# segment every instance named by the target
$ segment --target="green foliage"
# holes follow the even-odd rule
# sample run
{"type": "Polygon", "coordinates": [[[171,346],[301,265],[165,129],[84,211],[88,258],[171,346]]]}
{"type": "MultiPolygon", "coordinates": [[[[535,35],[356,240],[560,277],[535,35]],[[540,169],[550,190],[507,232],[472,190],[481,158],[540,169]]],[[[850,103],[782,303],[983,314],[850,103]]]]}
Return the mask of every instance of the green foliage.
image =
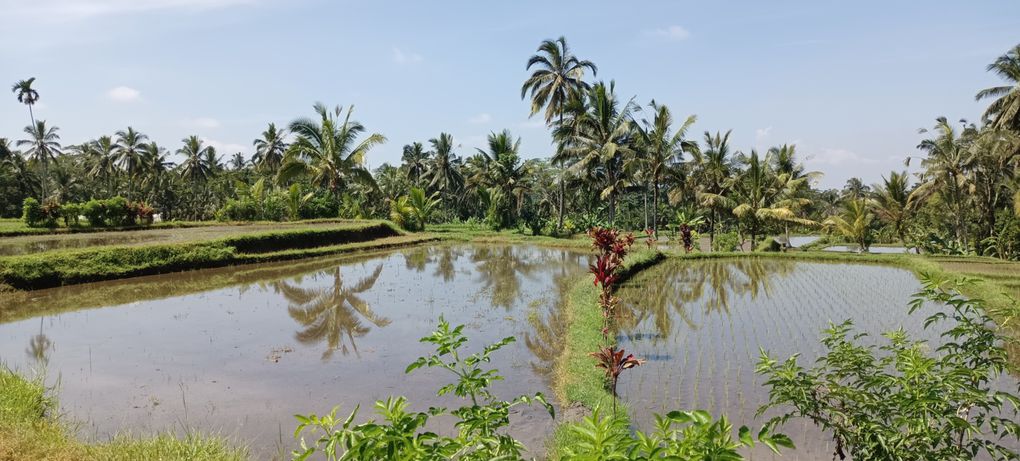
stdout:
{"type": "MultiPolygon", "coordinates": [[[[585,417],[582,422],[569,425],[567,429],[573,433],[575,443],[565,449],[563,460],[647,460],[660,459],[683,460],[742,460],[741,449],[753,447],[755,443],[752,433],[746,426],[740,427],[735,438],[732,426],[725,417],[715,420],[705,411],[672,411],[664,415],[655,415],[655,430],[649,434],[638,430],[632,433],[625,419],[603,416],[597,407],[590,417],[585,417]]],[[[756,439],[777,454],[780,448],[794,448],[793,442],[785,435],[771,433],[766,427],[757,433],[756,439]]]]}
{"type": "Polygon", "coordinates": [[[992,235],[982,241],[983,253],[986,256],[991,256],[1011,260],[1020,260],[1020,219],[1010,211],[1001,211],[997,224],[993,231],[992,235]]]}
{"type": "Polygon", "coordinates": [[[763,350],[757,371],[767,377],[766,386],[770,387],[770,401],[758,411],[777,409],[784,412],[770,420],[769,424],[783,424],[794,418],[807,418],[833,436],[835,444],[834,456],[861,459],[932,460],[969,460],[983,453],[994,459],[1017,459],[1015,448],[1020,427],[1012,418],[1020,401],[1014,394],[1000,390],[994,381],[1007,371],[1008,359],[1005,345],[1010,341],[995,324],[993,316],[1005,324],[1011,323],[1020,311],[1016,303],[1006,309],[993,309],[980,300],[964,298],[944,280],[922,273],[923,290],[910,303],[910,312],[926,309],[929,301],[949,308],[933,312],[925,321],[926,328],[943,324],[942,340],[933,353],[925,342],[911,339],[901,330],[886,333],[882,345],[869,344],[864,333],[854,333],[851,321],[830,325],[822,341],[828,351],[812,369],[806,369],[799,365],[797,355],[779,363],[763,350]]]}
{"type": "Polygon", "coordinates": [[[34,198],[29,197],[24,200],[22,209],[23,211],[22,218],[26,225],[30,227],[53,227],[56,223],[55,219],[48,216],[43,210],[43,208],[39,201],[34,198]]]}
{"type": "Polygon", "coordinates": [[[343,420],[336,418],[336,407],[325,417],[297,415],[299,423],[294,436],[301,439],[301,450],[293,452],[296,460],[306,460],[318,451],[328,460],[394,459],[457,459],[464,460],[521,459],[522,444],[499,430],[508,426],[510,410],[519,405],[537,403],[545,406],[552,417],[554,412],[541,393],[530,396],[520,396],[509,401],[499,400],[488,390],[492,382],[503,379],[496,369],[483,368],[491,359],[491,354],[515,340],[511,336],[485,347],[479,352],[464,356],[463,348],[467,340],[463,333],[463,325],[452,328],[441,317],[437,330],[420,340],[434,346],[434,353],[417,359],[406,368],[407,374],[419,368],[437,368],[448,372],[455,377],[455,381],[440,388],[436,395],[454,394],[465,403],[457,409],[431,408],[425,412],[408,412],[406,399],[399,397],[376,402],[376,409],[382,420],[355,424],[357,409],[343,420]],[[428,430],[429,419],[448,414],[457,419],[457,436],[442,436],[428,430]],[[310,445],[302,436],[305,432],[319,435],[310,445]]]}
{"type": "Polygon", "coordinates": [[[719,252],[724,252],[735,251],[740,242],[736,232],[725,232],[714,235],[713,246],[712,251],[719,252]]]}
{"type": "Polygon", "coordinates": [[[758,244],[754,251],[759,252],[777,252],[782,251],[782,246],[776,239],[772,237],[768,237],[758,244]]]}

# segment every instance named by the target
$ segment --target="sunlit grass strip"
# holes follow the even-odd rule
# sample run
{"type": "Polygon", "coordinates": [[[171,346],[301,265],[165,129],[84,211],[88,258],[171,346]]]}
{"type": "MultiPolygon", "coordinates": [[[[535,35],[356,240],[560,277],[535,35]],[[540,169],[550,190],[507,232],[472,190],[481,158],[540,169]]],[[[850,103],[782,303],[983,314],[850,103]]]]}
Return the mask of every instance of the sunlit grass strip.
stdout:
{"type": "MultiPolygon", "coordinates": [[[[349,224],[342,227],[322,229],[292,229],[229,237],[218,240],[188,243],[101,247],[93,249],[58,250],[31,255],[0,257],[0,285],[20,290],[27,290],[164,273],[248,263],[293,259],[326,255],[369,248],[375,240],[403,236],[392,223],[381,221],[370,221],[363,224],[349,224]]],[[[389,240],[377,245],[407,244],[399,241],[389,240]]]]}
{"type": "MultiPolygon", "coordinates": [[[[602,336],[603,318],[598,306],[599,289],[593,284],[590,275],[579,279],[568,292],[566,305],[568,322],[564,351],[556,363],[556,381],[553,388],[565,409],[580,405],[588,411],[598,406],[607,411],[612,407],[612,397],[607,389],[604,371],[596,367],[596,360],[588,354],[604,346],[602,336]]],[[[619,271],[621,277],[618,286],[635,274],[662,261],[665,255],[655,250],[639,250],[629,255],[619,271]]],[[[555,433],[549,452],[550,458],[557,459],[566,447],[573,443],[573,437],[561,422],[555,433]]],[[[618,416],[629,420],[627,406],[621,402],[618,406],[618,416]]]]}
{"type": "Polygon", "coordinates": [[[546,247],[569,248],[590,248],[591,241],[582,234],[568,237],[535,236],[523,233],[518,230],[506,230],[496,231],[480,225],[458,224],[429,225],[425,232],[436,236],[444,240],[478,243],[494,243],[507,244],[520,243],[540,245],[546,247]]]}
{"type": "Polygon", "coordinates": [[[189,434],[182,438],[167,434],[144,438],[136,438],[125,435],[116,436],[111,440],[99,443],[88,443],[75,438],[71,427],[56,416],[56,403],[40,382],[27,380],[6,368],[0,367],[0,459],[14,461],[76,460],[95,461],[159,460],[238,461],[248,458],[245,450],[230,447],[224,438],[189,434]]]}

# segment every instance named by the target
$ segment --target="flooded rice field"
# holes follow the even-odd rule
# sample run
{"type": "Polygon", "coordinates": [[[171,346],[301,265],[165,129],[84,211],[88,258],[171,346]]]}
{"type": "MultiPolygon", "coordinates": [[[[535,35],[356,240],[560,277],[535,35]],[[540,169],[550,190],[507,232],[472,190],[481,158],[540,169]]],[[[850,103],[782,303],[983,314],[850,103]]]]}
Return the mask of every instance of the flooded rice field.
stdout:
{"type": "MultiPolygon", "coordinates": [[[[84,436],[106,436],[123,431],[139,433],[192,429],[217,432],[251,448],[255,459],[289,459],[296,413],[325,413],[338,404],[344,416],[360,404],[363,418],[371,413],[374,401],[392,395],[406,395],[415,410],[456,402],[435,397],[434,393],[450,379],[436,370],[420,370],[405,376],[405,366],[431,350],[417,340],[431,332],[441,314],[453,324],[465,324],[471,350],[513,334],[518,340],[495,354],[493,363],[507,379],[494,385],[495,395],[506,398],[540,391],[550,395],[546,378],[560,349],[560,294],[586,270],[587,253],[524,246],[442,245],[350,257],[198,271],[24,293],[0,299],[0,361],[27,374],[45,368],[47,382],[57,387],[61,410],[79,422],[84,436]]],[[[512,415],[511,431],[539,456],[555,423],[538,407],[512,415]]]]}
{"type": "MultiPolygon", "coordinates": [[[[867,252],[875,254],[897,254],[914,253],[912,249],[900,246],[870,246],[867,252]]],[[[834,252],[859,252],[860,247],[855,245],[837,245],[824,248],[823,251],[834,252]]]]}
{"type": "MultiPolygon", "coordinates": [[[[922,328],[923,315],[907,316],[907,304],[912,294],[920,289],[920,283],[911,272],[897,268],[869,265],[831,264],[748,258],[694,262],[671,259],[634,277],[619,290],[622,315],[619,342],[629,353],[648,359],[648,363],[620,377],[619,393],[628,404],[638,428],[652,430],[652,414],[678,409],[706,409],[716,415],[724,414],[736,425],[760,426],[762,420],[754,420],[757,408],[768,400],[767,390],[754,372],[761,346],[781,360],[799,352],[803,364],[810,366],[823,351],[818,339],[829,323],[853,319],[858,330],[874,335],[901,327],[918,337],[934,341],[937,335],[922,328]]],[[[832,447],[823,433],[805,423],[795,423],[782,430],[792,437],[798,449],[785,454],[782,459],[832,459],[832,447]]],[[[764,450],[753,452],[753,459],[772,459],[771,454],[764,450]]]]}
{"type": "Polygon", "coordinates": [[[0,238],[0,256],[24,255],[54,250],[87,248],[112,245],[135,245],[159,243],[177,243],[207,240],[258,232],[329,227],[336,227],[344,223],[341,219],[320,222],[206,225],[195,227],[167,228],[155,228],[127,231],[103,231],[6,237],[0,238]]]}

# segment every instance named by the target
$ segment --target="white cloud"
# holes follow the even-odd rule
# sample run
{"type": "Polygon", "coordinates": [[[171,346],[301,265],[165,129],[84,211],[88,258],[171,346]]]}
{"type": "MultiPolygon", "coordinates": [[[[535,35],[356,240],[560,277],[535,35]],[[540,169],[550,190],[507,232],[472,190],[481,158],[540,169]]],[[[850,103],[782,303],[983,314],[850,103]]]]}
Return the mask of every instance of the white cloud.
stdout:
{"type": "Polygon", "coordinates": [[[421,62],[425,59],[419,54],[413,53],[406,53],[398,48],[394,47],[393,50],[393,61],[398,64],[404,65],[405,64],[416,64],[421,62]]]}
{"type": "Polygon", "coordinates": [[[234,143],[224,142],[208,138],[200,138],[205,144],[214,147],[217,152],[217,155],[231,155],[237,152],[247,152],[249,146],[234,143]]]}
{"type": "Polygon", "coordinates": [[[118,86],[109,90],[106,94],[108,98],[116,102],[134,102],[140,100],[140,92],[136,89],[125,86],[118,86]]]}
{"type": "Polygon", "coordinates": [[[805,163],[812,164],[834,166],[858,164],[873,164],[878,162],[875,159],[862,156],[850,150],[834,148],[824,148],[807,158],[805,163]]]}
{"type": "Polygon", "coordinates": [[[212,129],[219,128],[221,125],[220,121],[214,118],[206,117],[198,117],[196,118],[186,120],[181,124],[189,128],[212,129]]]}
{"type": "Polygon", "coordinates": [[[468,122],[472,124],[486,124],[491,122],[492,118],[490,114],[486,113],[481,113],[468,119],[468,122]]]}
{"type": "Polygon", "coordinates": [[[690,32],[682,26],[676,25],[672,25],[668,27],[651,30],[645,32],[646,36],[672,41],[681,41],[690,37],[690,32]]]}
{"type": "Polygon", "coordinates": [[[12,17],[30,17],[54,20],[81,20],[100,16],[173,10],[184,10],[199,11],[254,3],[260,0],[35,0],[31,1],[19,0],[0,0],[0,9],[12,17]]]}

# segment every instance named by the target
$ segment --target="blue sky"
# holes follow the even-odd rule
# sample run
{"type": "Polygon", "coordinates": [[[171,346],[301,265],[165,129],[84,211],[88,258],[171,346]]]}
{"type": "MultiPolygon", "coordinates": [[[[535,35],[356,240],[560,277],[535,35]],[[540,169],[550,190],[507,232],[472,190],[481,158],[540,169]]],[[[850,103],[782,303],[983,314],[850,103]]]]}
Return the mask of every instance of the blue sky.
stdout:
{"type": "MultiPolygon", "coordinates": [[[[619,94],[645,104],[652,99],[670,106],[677,115],[697,114],[693,133],[732,129],[735,147],[744,150],[794,142],[810,168],[826,173],[821,186],[840,187],[850,175],[874,182],[891,169],[902,169],[905,156],[916,155],[917,129],[932,125],[938,115],[976,120],[985,104],[973,101],[976,90],[1000,83],[984,66],[1020,41],[1020,2],[764,1],[718,2],[474,1],[178,0],[0,0],[5,19],[0,35],[0,80],[6,84],[34,75],[42,98],[36,116],[60,127],[64,143],[75,143],[132,126],[174,151],[184,136],[196,134],[219,148],[221,154],[251,153],[251,142],[271,120],[281,126],[297,117],[311,115],[312,103],[355,105],[355,118],[390,140],[370,155],[370,166],[398,162],[402,145],[450,131],[464,155],[481,145],[489,132],[508,128],[522,137],[526,157],[547,156],[551,149],[547,132],[538,117],[528,120],[528,104],[518,98],[526,61],[542,39],[565,35],[577,55],[597,62],[600,79],[615,79],[619,94]]],[[[10,93],[0,105],[0,136],[18,139],[29,118],[10,93]]]]}

